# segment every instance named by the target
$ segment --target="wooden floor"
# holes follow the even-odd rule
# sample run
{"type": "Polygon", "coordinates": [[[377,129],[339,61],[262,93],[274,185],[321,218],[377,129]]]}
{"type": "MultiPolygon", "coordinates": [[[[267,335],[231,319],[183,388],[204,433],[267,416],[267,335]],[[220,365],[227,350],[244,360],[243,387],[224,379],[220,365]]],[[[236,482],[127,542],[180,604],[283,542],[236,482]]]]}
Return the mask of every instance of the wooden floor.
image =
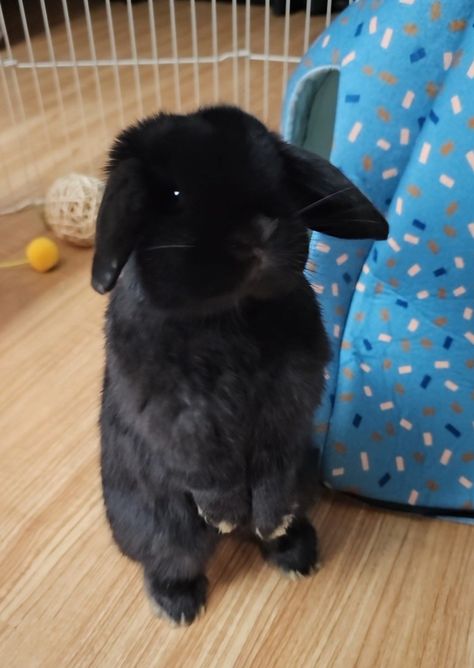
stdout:
{"type": "MultiPolygon", "coordinates": [[[[89,289],[90,251],[61,246],[64,262],[50,275],[38,275],[26,267],[0,270],[0,665],[4,668],[62,667],[218,668],[244,667],[273,668],[393,668],[472,668],[474,664],[474,530],[466,526],[387,514],[326,496],[313,513],[322,543],[323,569],[316,577],[297,583],[289,582],[263,564],[255,548],[228,538],[209,567],[210,593],[207,615],[187,630],[174,630],[152,616],[144,597],[138,568],[117,554],[104,519],[99,482],[97,414],[102,364],[102,318],[105,301],[89,289]]],[[[17,193],[19,186],[30,196],[41,184],[70,168],[86,169],[89,160],[98,167],[110,136],[119,128],[120,116],[114,94],[112,71],[101,71],[107,127],[101,127],[93,71],[79,73],[86,112],[86,128],[81,126],[72,73],[60,73],[70,147],[63,133],[52,73],[39,72],[49,136],[44,131],[29,71],[18,74],[29,122],[15,126],[0,112],[0,140],[3,167],[17,193]],[[31,180],[25,179],[25,157],[31,180]]],[[[27,241],[43,231],[38,213],[33,210],[0,219],[0,260],[18,257],[27,241]]],[[[270,124],[277,126],[283,75],[279,65],[270,75],[270,124]]],[[[131,68],[120,73],[125,93],[125,121],[138,115],[131,68]]],[[[252,109],[261,114],[262,64],[251,65],[252,109]]],[[[183,108],[194,106],[193,70],[181,68],[183,108]]],[[[156,108],[152,71],[141,71],[145,112],[156,108]]],[[[219,5],[221,49],[231,44],[230,6],[219,5]]],[[[126,56],[125,4],[114,4],[119,47],[126,56]]],[[[106,43],[103,3],[92,3],[97,44],[106,43]]],[[[173,72],[162,70],[162,94],[168,108],[173,108],[173,72]]],[[[208,3],[199,3],[202,45],[209,47],[208,3]]],[[[212,101],[212,71],[203,69],[201,73],[201,100],[212,101]]],[[[255,49],[261,48],[263,12],[257,6],[252,31],[255,49]]],[[[289,43],[298,52],[304,17],[297,15],[289,43]]],[[[222,98],[232,99],[231,70],[221,69],[222,98]]],[[[73,30],[82,50],[87,48],[83,21],[73,19],[73,30]]],[[[52,33],[60,53],[66,48],[63,27],[56,25],[52,33]]],[[[134,6],[140,35],[146,28],[143,5],[134,6]]],[[[45,55],[44,38],[36,34],[32,42],[39,58],[45,55]]],[[[281,46],[281,23],[272,22],[272,43],[281,46]]],[[[169,31],[159,23],[162,50],[169,48],[169,31]]],[[[189,49],[189,24],[181,30],[182,49],[189,49]]],[[[178,19],[188,16],[189,5],[177,2],[178,19]]],[[[26,57],[21,42],[14,47],[18,58],[26,57]]],[[[312,34],[321,26],[320,19],[314,19],[312,34]]]]}

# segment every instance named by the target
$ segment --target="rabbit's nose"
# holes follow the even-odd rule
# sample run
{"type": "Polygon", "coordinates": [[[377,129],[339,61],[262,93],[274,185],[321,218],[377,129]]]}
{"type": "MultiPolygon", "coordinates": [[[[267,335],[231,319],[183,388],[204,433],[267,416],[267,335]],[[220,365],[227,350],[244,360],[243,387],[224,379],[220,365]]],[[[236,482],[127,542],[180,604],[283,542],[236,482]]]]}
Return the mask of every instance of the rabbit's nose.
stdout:
{"type": "Polygon", "coordinates": [[[260,216],[256,221],[256,226],[258,230],[262,243],[264,244],[269,241],[269,240],[278,227],[278,219],[274,218],[273,219],[265,216],[260,216]]]}
{"type": "Polygon", "coordinates": [[[263,249],[259,246],[249,241],[237,240],[239,241],[234,241],[231,245],[232,252],[234,256],[239,260],[245,261],[257,259],[261,258],[263,254],[263,249]]]}

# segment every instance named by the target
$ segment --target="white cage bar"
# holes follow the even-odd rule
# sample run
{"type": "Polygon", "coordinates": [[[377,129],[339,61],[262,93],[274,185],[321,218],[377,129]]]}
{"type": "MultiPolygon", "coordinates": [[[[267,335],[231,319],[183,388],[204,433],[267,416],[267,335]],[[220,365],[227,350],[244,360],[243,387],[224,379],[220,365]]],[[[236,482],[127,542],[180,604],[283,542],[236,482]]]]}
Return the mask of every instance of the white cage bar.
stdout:
{"type": "Polygon", "coordinates": [[[291,13],[291,0],[286,0],[284,16],[275,16],[269,0],[257,5],[248,0],[226,2],[186,0],[151,0],[114,2],[110,0],[39,0],[39,15],[34,16],[29,2],[19,0],[15,3],[0,0],[0,147],[2,167],[0,171],[0,213],[42,196],[53,178],[73,170],[93,174],[99,173],[109,143],[120,128],[144,115],[162,110],[187,111],[199,105],[222,101],[238,104],[259,116],[273,127],[278,128],[281,101],[290,73],[312,41],[331,19],[332,0],[327,0],[325,14],[311,15],[311,0],[299,12],[291,13]]]}

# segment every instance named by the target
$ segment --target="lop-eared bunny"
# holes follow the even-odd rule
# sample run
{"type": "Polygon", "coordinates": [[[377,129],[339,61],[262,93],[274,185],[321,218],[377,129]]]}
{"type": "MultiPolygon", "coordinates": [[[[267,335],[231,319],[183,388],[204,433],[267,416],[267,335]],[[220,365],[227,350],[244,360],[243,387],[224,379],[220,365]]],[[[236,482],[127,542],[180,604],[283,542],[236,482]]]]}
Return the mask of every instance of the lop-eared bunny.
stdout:
{"type": "Polygon", "coordinates": [[[329,358],[329,346],[315,297],[303,274],[308,248],[308,228],[343,238],[387,238],[387,223],[368,200],[335,168],[321,158],[288,145],[251,116],[233,107],[214,107],[185,116],[163,114],[151,117],[123,131],[111,150],[106,189],[99,212],[92,284],[101,293],[112,291],[106,318],[106,362],[101,415],[102,475],[105,504],[113,535],[122,552],[143,565],[146,589],[155,609],[178,623],[191,623],[206,602],[205,566],[219,536],[236,528],[249,529],[260,543],[264,557],[288,574],[309,575],[317,563],[316,531],[305,516],[313,466],[312,417],[323,391],[323,369],[329,358]]]}

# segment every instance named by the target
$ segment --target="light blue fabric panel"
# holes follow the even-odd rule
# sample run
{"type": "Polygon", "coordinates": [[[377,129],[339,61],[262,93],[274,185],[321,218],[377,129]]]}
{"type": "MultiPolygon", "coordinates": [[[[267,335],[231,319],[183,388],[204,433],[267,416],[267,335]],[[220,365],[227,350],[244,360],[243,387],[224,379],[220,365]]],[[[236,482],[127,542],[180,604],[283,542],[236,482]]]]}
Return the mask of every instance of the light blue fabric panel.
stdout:
{"type": "Polygon", "coordinates": [[[461,45],[462,55],[457,66],[449,69],[441,91],[436,99],[395,194],[388,217],[392,232],[388,241],[374,245],[357,285],[344,333],[351,346],[341,351],[336,396],[324,457],[325,476],[330,483],[373,498],[416,505],[458,509],[474,507],[474,72],[474,32],[470,29],[461,45]]]}
{"type": "Polygon", "coordinates": [[[389,211],[391,238],[389,243],[351,242],[313,233],[307,275],[320,301],[335,355],[327,371],[327,396],[314,421],[318,445],[325,445],[323,463],[326,480],[334,487],[353,490],[376,499],[457,509],[473,503],[474,420],[473,319],[473,239],[474,179],[471,159],[474,140],[474,100],[473,96],[474,20],[472,0],[359,2],[351,5],[318,39],[301,62],[290,81],[284,103],[282,125],[285,138],[301,146],[309,133],[314,137],[317,129],[306,127],[318,98],[310,100],[311,90],[318,91],[314,81],[330,68],[339,68],[340,76],[331,162],[341,168],[382,211],[389,211]]]}
{"type": "MultiPolygon", "coordinates": [[[[317,100],[310,99],[311,94],[319,89],[317,83],[329,70],[338,69],[340,73],[333,148],[330,159],[383,211],[387,210],[422,126],[429,117],[433,99],[443,80],[451,57],[453,65],[459,57],[459,47],[471,8],[471,0],[444,0],[439,3],[439,12],[431,7],[434,3],[418,0],[407,2],[365,2],[361,0],[348,7],[316,41],[302,60],[289,83],[283,106],[282,131],[288,141],[303,146],[307,136],[316,134],[318,128],[306,128],[317,100]]],[[[327,393],[315,419],[316,441],[322,445],[331,413],[339,362],[339,350],[342,342],[346,319],[356,282],[372,243],[345,241],[314,233],[312,237],[308,277],[319,297],[333,350],[333,359],[328,368],[327,393]]]]}
{"type": "Polygon", "coordinates": [[[434,98],[444,79],[447,65],[457,61],[460,42],[472,11],[472,0],[410,1],[388,0],[376,2],[360,0],[346,9],[313,44],[291,77],[285,97],[282,116],[282,131],[288,141],[301,145],[310,111],[305,94],[312,81],[329,68],[338,68],[340,72],[338,104],[331,162],[343,170],[381,210],[387,209],[420,130],[429,115],[434,98]],[[396,166],[397,174],[387,178],[382,177],[383,172],[396,166]],[[401,129],[408,129],[407,140],[402,140],[401,129]]]}

